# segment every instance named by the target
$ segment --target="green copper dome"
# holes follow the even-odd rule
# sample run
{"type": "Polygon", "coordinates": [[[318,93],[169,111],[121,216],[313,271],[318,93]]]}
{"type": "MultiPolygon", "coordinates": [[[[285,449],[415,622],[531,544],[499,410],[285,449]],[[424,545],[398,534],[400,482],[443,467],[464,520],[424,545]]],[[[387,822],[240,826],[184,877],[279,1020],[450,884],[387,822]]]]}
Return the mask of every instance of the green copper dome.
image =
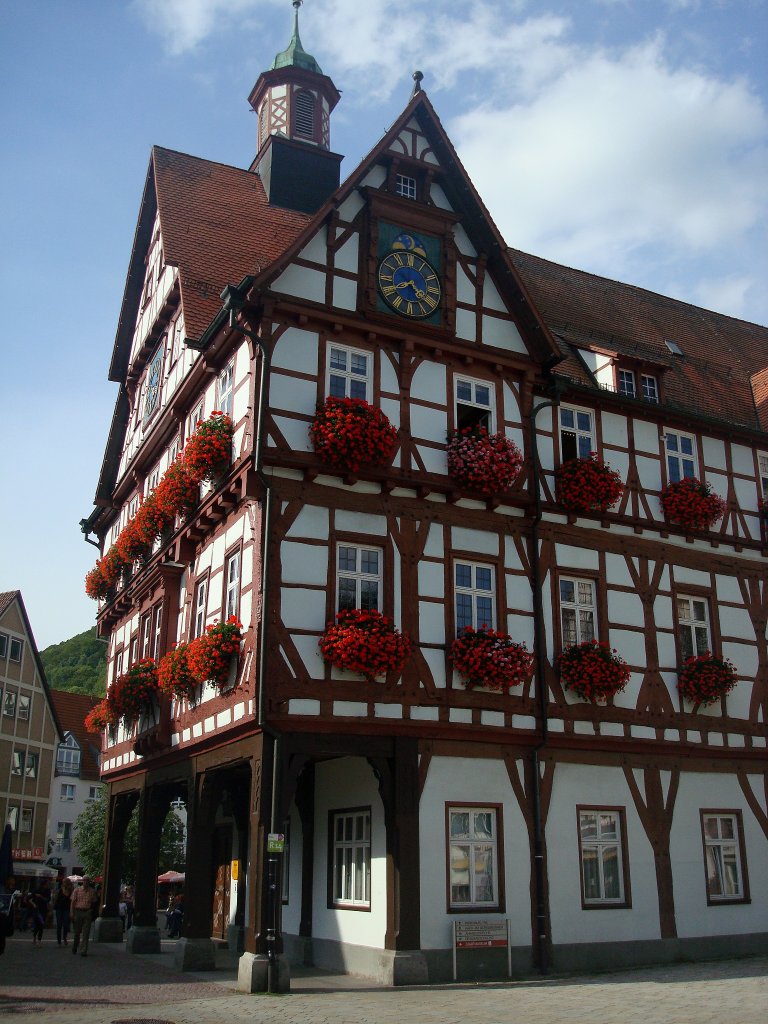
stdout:
{"type": "Polygon", "coordinates": [[[322,75],[323,73],[315,58],[304,50],[299,36],[298,19],[298,9],[301,3],[294,3],[295,12],[293,34],[288,47],[276,56],[270,70],[293,66],[298,67],[322,75]]]}

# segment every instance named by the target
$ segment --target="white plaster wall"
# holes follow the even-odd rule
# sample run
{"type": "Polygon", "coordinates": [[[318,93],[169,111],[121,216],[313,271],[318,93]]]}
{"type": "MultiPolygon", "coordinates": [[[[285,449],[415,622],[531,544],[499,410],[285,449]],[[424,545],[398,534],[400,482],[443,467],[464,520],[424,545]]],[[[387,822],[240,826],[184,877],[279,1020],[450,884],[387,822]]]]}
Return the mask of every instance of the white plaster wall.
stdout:
{"type": "Polygon", "coordinates": [[[725,472],[727,467],[726,456],[726,448],[725,444],[722,440],[704,436],[702,439],[702,445],[705,465],[710,469],[718,470],[725,472]]]}
{"type": "Polygon", "coordinates": [[[291,265],[273,282],[273,290],[320,303],[324,303],[325,291],[325,273],[291,265]]]}
{"type": "Polygon", "coordinates": [[[316,629],[320,631],[324,628],[326,621],[326,595],[325,590],[311,590],[303,588],[290,587],[281,589],[281,618],[287,629],[316,629]]]}
{"type": "Polygon", "coordinates": [[[546,831],[553,942],[560,943],[627,941],[659,938],[658,906],[652,850],[637,814],[622,771],[615,767],[559,764],[556,769],[546,831]],[[594,909],[583,910],[581,904],[581,883],[576,808],[578,806],[616,806],[624,808],[629,852],[629,872],[633,906],[629,908],[594,909]]]}
{"type": "Polygon", "coordinates": [[[327,509],[309,505],[305,505],[296,518],[287,533],[288,537],[296,538],[327,539],[329,532],[329,513],[327,509]]]}
{"type": "Polygon", "coordinates": [[[305,371],[309,368],[314,368],[317,364],[318,337],[316,333],[291,327],[282,334],[275,345],[271,362],[273,368],[281,368],[305,371]]]}
{"type": "Polygon", "coordinates": [[[424,949],[450,948],[454,915],[447,910],[447,868],[446,803],[489,803],[502,805],[506,910],[493,917],[511,919],[513,945],[530,945],[530,857],[526,826],[513,792],[504,764],[500,760],[434,757],[431,761],[420,803],[421,944],[424,949]]]}
{"type": "Polygon", "coordinates": [[[474,311],[470,311],[462,309],[456,309],[456,336],[464,340],[472,342],[476,342],[476,320],[474,311]]]}
{"type": "Polygon", "coordinates": [[[475,287],[470,281],[461,265],[457,264],[456,271],[457,301],[472,304],[475,302],[475,287]]]}
{"type": "Polygon", "coordinates": [[[595,571],[599,568],[599,559],[597,550],[560,544],[556,544],[556,556],[557,566],[566,567],[571,570],[585,569],[595,571]]]}
{"type": "Polygon", "coordinates": [[[359,758],[344,758],[316,764],[314,874],[315,882],[313,896],[313,935],[317,937],[376,948],[383,948],[386,926],[386,839],[383,810],[376,781],[368,762],[359,758]],[[328,843],[328,811],[367,806],[371,807],[371,903],[370,912],[353,909],[329,909],[327,905],[328,843]]]}
{"type": "Polygon", "coordinates": [[[513,322],[483,315],[483,338],[485,343],[505,350],[524,354],[528,351],[517,327],[513,322]]]}
{"type": "Polygon", "coordinates": [[[499,540],[495,533],[459,527],[454,527],[451,531],[453,549],[456,549],[495,557],[498,552],[499,540]]]}
{"type": "Polygon", "coordinates": [[[327,582],[328,566],[328,551],[326,546],[305,544],[285,540],[282,545],[281,551],[282,571],[282,579],[284,583],[303,584],[325,586],[327,582]]]}
{"type": "Polygon", "coordinates": [[[660,445],[659,430],[658,426],[651,422],[635,418],[633,424],[635,447],[637,451],[658,455],[662,449],[660,445]]]}
{"type": "MultiPolygon", "coordinates": [[[[473,258],[477,258],[477,251],[470,240],[464,228],[461,224],[457,224],[454,228],[454,239],[457,247],[461,254],[468,257],[473,258]]],[[[442,191],[439,186],[432,185],[433,193],[436,187],[442,191]]],[[[445,208],[451,209],[446,200],[446,204],[445,208]]]]}
{"type": "MultiPolygon", "coordinates": [[[[670,842],[678,933],[680,937],[738,934],[765,931],[768,926],[768,849],[765,837],[750,808],[735,777],[726,773],[698,774],[689,773],[681,776],[670,842]],[[741,810],[743,823],[751,904],[707,906],[700,809],[730,811],[741,810]]],[[[758,779],[753,790],[765,812],[765,797],[758,779]]]]}
{"type": "Polygon", "coordinates": [[[339,277],[335,277],[333,283],[333,305],[338,308],[349,310],[355,310],[357,307],[357,282],[349,279],[339,277]]]}
{"type": "Polygon", "coordinates": [[[357,274],[358,267],[359,245],[359,238],[358,234],[353,234],[336,252],[334,262],[336,268],[357,274]]]}
{"type": "Polygon", "coordinates": [[[300,252],[300,257],[309,261],[317,263],[325,266],[327,255],[327,228],[321,227],[320,229],[303,248],[300,252]]]}

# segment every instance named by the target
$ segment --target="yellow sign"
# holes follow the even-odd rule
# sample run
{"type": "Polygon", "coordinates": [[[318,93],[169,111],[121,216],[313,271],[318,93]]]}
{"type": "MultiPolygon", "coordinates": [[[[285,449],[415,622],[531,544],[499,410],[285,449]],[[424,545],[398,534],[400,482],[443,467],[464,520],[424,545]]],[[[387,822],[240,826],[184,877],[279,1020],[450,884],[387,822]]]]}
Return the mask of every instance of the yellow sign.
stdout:
{"type": "Polygon", "coordinates": [[[239,860],[233,860],[231,863],[231,880],[238,880],[239,868],[239,860]]]}

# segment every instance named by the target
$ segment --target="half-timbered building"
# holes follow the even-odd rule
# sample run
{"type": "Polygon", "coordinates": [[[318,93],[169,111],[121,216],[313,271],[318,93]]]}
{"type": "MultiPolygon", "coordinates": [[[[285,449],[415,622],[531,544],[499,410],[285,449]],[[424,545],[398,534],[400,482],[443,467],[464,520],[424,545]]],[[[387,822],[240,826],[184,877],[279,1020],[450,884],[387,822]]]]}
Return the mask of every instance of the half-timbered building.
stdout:
{"type": "MultiPolygon", "coordinates": [[[[136,807],[142,836],[132,951],[159,950],[154,901],[159,829],[171,800],[182,797],[188,810],[187,915],[175,958],[182,969],[210,963],[215,939],[241,951],[240,987],[264,987],[271,948],[284,987],[291,960],[378,976],[396,983],[450,978],[454,922],[509,921],[514,970],[572,968],[765,950],[768,939],[768,670],[765,500],[768,495],[768,330],[508,248],[420,85],[387,133],[342,184],[329,130],[337,89],[299,42],[297,29],[289,47],[259,79],[250,97],[259,125],[254,163],[245,170],[155,147],[151,155],[110,370],[119,392],[92,515],[85,525],[107,551],[210,414],[227,413],[234,425],[230,463],[99,601],[98,630],[109,639],[109,680],[236,615],[244,635],[225,687],[204,682],[189,701],[160,694],[153,712],[105,733],[101,769],[109,788],[110,828],[100,935],[108,937],[117,912],[119,855],[126,823],[136,807]],[[328,397],[363,401],[384,414],[398,435],[395,453],[384,465],[332,465],[315,450],[309,430],[328,397]],[[403,666],[372,678],[324,661],[318,644],[339,610],[382,612],[412,644],[403,666]],[[448,474],[447,437],[482,427],[515,443],[524,461],[514,483],[492,492],[448,474]],[[485,625],[525,646],[534,659],[517,685],[495,689],[458,673],[451,650],[456,635],[485,625]],[[605,642],[629,665],[628,683],[604,704],[563,686],[561,653],[594,640],[605,642]],[[624,490],[613,508],[567,509],[558,497],[557,467],[593,453],[619,473],[624,490]],[[672,483],[698,479],[725,502],[719,521],[701,526],[665,515],[661,499],[672,483]],[[709,655],[735,666],[736,686],[712,702],[687,699],[677,687],[683,665],[709,655]],[[267,853],[268,834],[286,836],[283,854],[267,853]]],[[[505,953],[491,948],[461,955],[464,977],[505,973],[505,953]]]]}

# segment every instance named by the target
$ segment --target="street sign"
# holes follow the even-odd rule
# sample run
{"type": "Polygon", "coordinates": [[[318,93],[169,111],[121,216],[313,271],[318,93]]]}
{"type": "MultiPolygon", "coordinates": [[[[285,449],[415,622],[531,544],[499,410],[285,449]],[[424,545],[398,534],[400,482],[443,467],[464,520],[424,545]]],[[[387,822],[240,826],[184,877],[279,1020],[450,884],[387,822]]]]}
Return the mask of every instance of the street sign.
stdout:
{"type": "Polygon", "coordinates": [[[284,834],[270,833],[267,838],[267,853],[283,853],[285,845],[285,838],[284,834]]]}

